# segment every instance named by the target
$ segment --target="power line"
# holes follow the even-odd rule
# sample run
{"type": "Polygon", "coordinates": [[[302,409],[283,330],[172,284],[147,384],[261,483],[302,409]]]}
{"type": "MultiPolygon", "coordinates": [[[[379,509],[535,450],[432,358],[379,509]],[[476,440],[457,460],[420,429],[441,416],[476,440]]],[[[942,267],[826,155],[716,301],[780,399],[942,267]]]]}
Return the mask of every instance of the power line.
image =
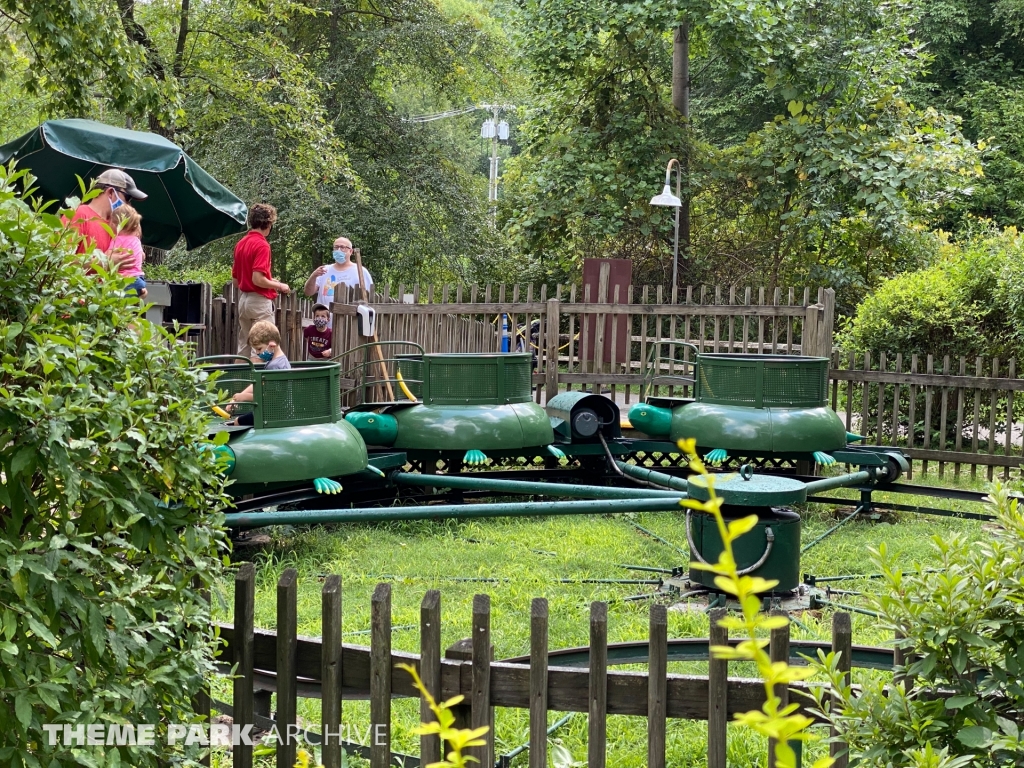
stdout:
{"type": "Polygon", "coordinates": [[[414,123],[425,123],[447,118],[462,115],[475,111],[480,108],[475,106],[471,106],[462,109],[454,110],[450,110],[442,112],[403,118],[403,122],[414,123]]]}
{"type": "Polygon", "coordinates": [[[490,111],[498,110],[503,111],[512,109],[514,105],[483,104],[465,107],[460,109],[453,109],[440,112],[402,118],[402,122],[415,123],[424,123],[452,117],[458,116],[479,110],[490,111]]]}

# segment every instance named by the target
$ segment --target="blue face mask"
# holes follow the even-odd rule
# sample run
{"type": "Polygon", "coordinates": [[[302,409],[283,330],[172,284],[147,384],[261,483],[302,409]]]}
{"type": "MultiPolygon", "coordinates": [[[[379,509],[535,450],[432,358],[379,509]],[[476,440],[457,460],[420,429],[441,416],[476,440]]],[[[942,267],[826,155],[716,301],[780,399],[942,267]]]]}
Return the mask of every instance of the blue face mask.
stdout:
{"type": "Polygon", "coordinates": [[[120,198],[120,197],[115,194],[115,198],[111,204],[111,210],[112,212],[117,210],[125,204],[120,198]]]}
{"type": "Polygon", "coordinates": [[[345,251],[340,249],[333,249],[333,256],[336,262],[340,264],[346,263],[348,257],[345,251]]]}
{"type": "Polygon", "coordinates": [[[257,357],[264,362],[270,362],[274,355],[274,351],[268,349],[257,353],[257,357]]]}

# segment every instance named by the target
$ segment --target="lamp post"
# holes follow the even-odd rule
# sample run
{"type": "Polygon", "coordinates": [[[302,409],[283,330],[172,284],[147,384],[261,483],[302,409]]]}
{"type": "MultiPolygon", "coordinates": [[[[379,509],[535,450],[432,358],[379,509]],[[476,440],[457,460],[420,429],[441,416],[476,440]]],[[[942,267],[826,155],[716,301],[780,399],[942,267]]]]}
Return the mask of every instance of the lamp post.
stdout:
{"type": "MultiPolygon", "coordinates": [[[[676,290],[677,282],[680,230],[680,213],[683,207],[683,202],[681,197],[682,167],[679,159],[671,158],[666,169],[665,184],[662,193],[652,198],[650,202],[651,206],[671,207],[675,208],[675,222],[672,279],[672,290],[676,290]],[[671,188],[671,173],[674,164],[676,169],[676,189],[673,195],[671,188]]],[[[686,246],[689,246],[689,234],[687,225],[686,240],[686,246]]]]}

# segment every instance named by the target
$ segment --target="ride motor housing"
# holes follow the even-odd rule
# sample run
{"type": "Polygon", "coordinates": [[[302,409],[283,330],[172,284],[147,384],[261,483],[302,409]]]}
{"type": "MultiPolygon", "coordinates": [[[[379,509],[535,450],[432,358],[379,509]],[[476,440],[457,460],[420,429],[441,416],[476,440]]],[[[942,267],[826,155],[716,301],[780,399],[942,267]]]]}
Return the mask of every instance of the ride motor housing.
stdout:
{"type": "Polygon", "coordinates": [[[597,442],[599,432],[608,440],[621,437],[620,417],[618,405],[613,401],[603,396],[579,392],[562,392],[547,402],[546,410],[557,439],[563,442],[597,442]]]}

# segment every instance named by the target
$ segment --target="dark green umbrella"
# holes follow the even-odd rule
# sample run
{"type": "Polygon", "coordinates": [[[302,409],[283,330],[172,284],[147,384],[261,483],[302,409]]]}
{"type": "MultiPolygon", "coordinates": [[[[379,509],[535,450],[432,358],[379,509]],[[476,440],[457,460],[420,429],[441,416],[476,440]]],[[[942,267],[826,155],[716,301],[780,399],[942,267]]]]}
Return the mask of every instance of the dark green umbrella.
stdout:
{"type": "Polygon", "coordinates": [[[67,197],[81,195],[77,175],[87,183],[108,168],[122,168],[131,175],[139,189],[148,195],[147,200],[131,202],[143,216],[143,244],[164,249],[171,248],[183,234],[189,250],[217,239],[244,231],[247,211],[245,204],[230,191],[207,173],[176,145],[157,134],[124,129],[85,119],[50,120],[21,137],[0,147],[0,165],[16,159],[18,169],[28,169],[37,179],[37,195],[63,203],[67,197]]]}

